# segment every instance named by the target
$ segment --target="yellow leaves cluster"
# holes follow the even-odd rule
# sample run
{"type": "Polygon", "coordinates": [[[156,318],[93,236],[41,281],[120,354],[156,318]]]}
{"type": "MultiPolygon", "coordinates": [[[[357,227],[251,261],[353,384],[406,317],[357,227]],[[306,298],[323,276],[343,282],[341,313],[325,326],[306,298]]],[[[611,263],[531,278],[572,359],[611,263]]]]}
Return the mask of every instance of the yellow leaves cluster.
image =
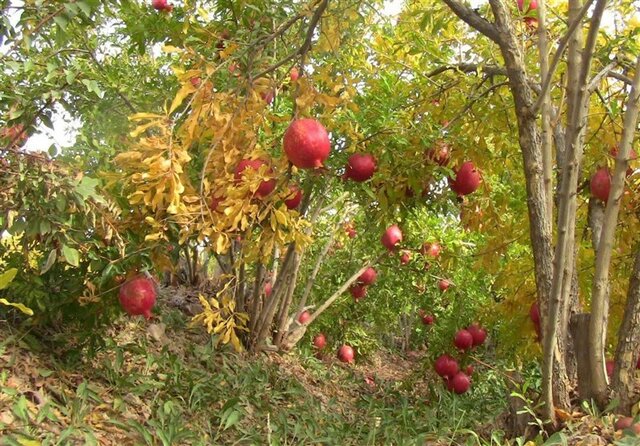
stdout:
{"type": "Polygon", "coordinates": [[[201,324],[205,326],[209,334],[219,335],[215,345],[221,344],[225,345],[230,343],[237,352],[243,351],[243,347],[238,336],[238,331],[248,332],[247,324],[248,320],[248,314],[236,311],[236,303],[227,286],[222,291],[218,293],[217,298],[212,297],[207,300],[201,293],[198,297],[203,308],[203,312],[197,315],[192,318],[192,325],[201,324]]]}

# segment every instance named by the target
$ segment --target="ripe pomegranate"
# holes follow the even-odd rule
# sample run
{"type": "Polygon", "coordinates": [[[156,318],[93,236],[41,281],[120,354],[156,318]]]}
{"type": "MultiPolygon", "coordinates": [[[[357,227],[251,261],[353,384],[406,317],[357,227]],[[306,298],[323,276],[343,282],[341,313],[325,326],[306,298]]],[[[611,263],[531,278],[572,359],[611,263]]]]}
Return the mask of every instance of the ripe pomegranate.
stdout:
{"type": "Polygon", "coordinates": [[[454,392],[454,389],[453,380],[448,377],[450,376],[444,376],[443,379],[446,387],[448,391],[453,392],[454,392]]]}
{"type": "Polygon", "coordinates": [[[630,428],[633,424],[633,418],[631,417],[622,417],[615,421],[614,427],[616,431],[630,428]]]}
{"type": "Polygon", "coordinates": [[[272,285],[270,281],[267,281],[264,285],[264,293],[266,298],[270,297],[272,293],[272,285]]]}
{"type": "Polygon", "coordinates": [[[370,154],[353,154],[348,158],[345,175],[350,179],[357,182],[364,182],[372,177],[376,169],[376,162],[374,157],[370,154]]]}
{"type": "Polygon", "coordinates": [[[225,197],[219,197],[215,195],[214,191],[211,195],[209,203],[209,208],[213,211],[215,211],[218,207],[222,201],[224,201],[225,197]]]}
{"type": "MultiPolygon", "coordinates": [[[[527,12],[536,10],[538,6],[537,1],[538,0],[529,0],[528,3],[529,8],[528,6],[527,12]]],[[[523,10],[524,12],[524,0],[517,0],[518,9],[522,12],[523,10]]]]}
{"type": "Polygon", "coordinates": [[[297,67],[293,67],[290,72],[290,80],[293,82],[297,81],[299,77],[299,71],[297,67]]]}
{"type": "Polygon", "coordinates": [[[393,251],[398,243],[402,242],[402,232],[397,225],[392,225],[385,231],[381,238],[381,242],[384,247],[389,251],[393,251]]]}
{"type": "Polygon", "coordinates": [[[352,363],[354,359],[354,351],[352,347],[347,345],[342,345],[339,349],[337,355],[338,359],[342,362],[348,363],[352,363]]]}
{"type": "Polygon", "coordinates": [[[473,336],[468,330],[464,329],[460,329],[455,335],[454,340],[454,344],[458,349],[462,350],[466,350],[472,347],[473,343],[473,336]]]}
{"type": "Polygon", "coordinates": [[[435,258],[439,257],[440,253],[441,253],[442,249],[441,245],[437,242],[433,242],[435,243],[424,243],[421,249],[421,254],[427,256],[431,257],[435,259],[435,258]]]}
{"type": "Polygon", "coordinates": [[[474,371],[474,366],[472,365],[467,365],[465,369],[465,374],[469,376],[469,377],[473,375],[474,371]]]}
{"type": "Polygon", "coordinates": [[[453,389],[456,394],[462,394],[468,391],[470,387],[471,381],[469,377],[463,372],[458,372],[452,379],[453,389]]]}
{"type": "Polygon", "coordinates": [[[606,366],[606,372],[609,377],[612,377],[614,372],[615,364],[616,363],[612,360],[607,360],[605,364],[606,366]]]}
{"type": "Polygon", "coordinates": [[[471,333],[473,340],[473,347],[481,345],[485,342],[487,335],[486,330],[476,323],[470,325],[467,329],[468,332],[471,333]]]}
{"type": "Polygon", "coordinates": [[[284,150],[290,162],[297,167],[302,168],[319,168],[323,166],[323,162],[328,158],[331,149],[329,136],[325,128],[317,120],[306,118],[296,120],[292,122],[284,134],[283,141],[284,150]]]}
{"type": "Polygon", "coordinates": [[[290,190],[289,198],[284,201],[285,204],[288,209],[296,209],[300,205],[302,198],[302,191],[296,186],[290,186],[289,190],[290,190]]]}
{"type": "Polygon", "coordinates": [[[611,185],[611,176],[609,172],[608,168],[600,168],[595,172],[591,178],[590,183],[590,190],[592,196],[605,202],[606,203],[608,199],[610,191],[611,185]]]}
{"type": "Polygon", "coordinates": [[[219,39],[216,45],[217,50],[222,50],[225,48],[226,44],[226,40],[228,40],[230,36],[231,35],[229,30],[228,29],[224,29],[219,35],[218,37],[219,39]]]}
{"type": "Polygon", "coordinates": [[[400,259],[400,263],[403,265],[405,265],[409,263],[410,261],[410,254],[408,251],[404,251],[401,255],[400,259]]]}
{"type": "Polygon", "coordinates": [[[450,282],[446,279],[440,279],[438,283],[438,286],[440,290],[444,292],[445,291],[449,288],[450,284],[450,282]]]}
{"type": "Polygon", "coordinates": [[[314,347],[318,349],[323,349],[326,345],[326,338],[324,334],[320,333],[314,337],[313,342],[314,347]]]}
{"type": "Polygon", "coordinates": [[[359,276],[358,281],[359,283],[365,285],[370,285],[374,283],[377,277],[377,273],[375,269],[373,267],[369,267],[359,276]]]}
{"type": "Polygon", "coordinates": [[[270,105],[272,104],[275,97],[275,92],[272,90],[271,90],[264,92],[260,93],[261,98],[268,104],[270,105]]]}
{"type": "Polygon", "coordinates": [[[358,284],[357,284],[350,286],[349,290],[351,294],[355,300],[357,302],[366,296],[367,290],[366,286],[358,284]]]}
{"type": "Polygon", "coordinates": [[[480,174],[479,172],[471,161],[467,161],[458,169],[455,180],[451,182],[451,189],[459,196],[469,195],[479,188],[480,180],[480,174]]]}
{"type": "Polygon", "coordinates": [[[307,311],[305,310],[300,314],[298,318],[298,322],[303,325],[307,323],[311,317],[311,314],[307,311]]]}
{"type": "Polygon", "coordinates": [[[531,307],[529,312],[530,318],[534,324],[540,324],[540,312],[538,302],[537,304],[537,301],[532,303],[531,307]]]}
{"type": "MultiPolygon", "coordinates": [[[[266,164],[265,161],[258,159],[253,160],[243,159],[238,164],[235,169],[234,176],[236,183],[240,182],[245,174],[245,170],[248,168],[257,172],[261,166],[266,164]]],[[[262,181],[255,193],[257,197],[264,197],[270,194],[276,188],[276,182],[275,178],[274,179],[262,181]]],[[[273,170],[269,168],[268,173],[273,175],[273,170]]]]}
{"type": "Polygon", "coordinates": [[[139,275],[126,282],[120,287],[119,294],[119,299],[120,303],[126,312],[130,315],[143,315],[147,320],[152,317],[151,311],[156,301],[157,292],[153,281],[144,275],[139,275]]]}
{"type": "Polygon", "coordinates": [[[152,0],[152,7],[157,10],[160,11],[167,9],[169,5],[168,4],[167,0],[152,0]]]}
{"type": "Polygon", "coordinates": [[[459,370],[459,366],[456,360],[447,354],[443,354],[436,359],[434,363],[434,368],[437,374],[442,377],[452,377],[456,375],[459,370]]]}
{"type": "Polygon", "coordinates": [[[434,321],[434,316],[429,314],[424,314],[426,315],[422,316],[422,323],[425,325],[432,325],[434,321]]]}
{"type": "Polygon", "coordinates": [[[199,76],[195,76],[190,78],[190,83],[191,81],[192,86],[196,87],[196,88],[200,86],[201,82],[201,78],[199,76]]]}
{"type": "Polygon", "coordinates": [[[450,148],[449,144],[442,140],[438,140],[434,143],[434,147],[430,149],[427,155],[427,160],[441,166],[445,166],[449,163],[450,159],[450,148]]]}

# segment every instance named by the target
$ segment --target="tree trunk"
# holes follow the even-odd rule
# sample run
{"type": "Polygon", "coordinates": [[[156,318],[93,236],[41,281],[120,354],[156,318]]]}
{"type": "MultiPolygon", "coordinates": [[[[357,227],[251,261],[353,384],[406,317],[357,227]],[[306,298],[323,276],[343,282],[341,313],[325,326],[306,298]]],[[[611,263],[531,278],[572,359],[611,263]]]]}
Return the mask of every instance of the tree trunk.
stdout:
{"type": "Polygon", "coordinates": [[[590,315],[587,313],[575,314],[571,319],[571,334],[574,342],[577,367],[578,389],[579,397],[581,401],[590,401],[593,396],[593,390],[591,387],[591,377],[589,357],[588,335],[589,331],[589,319],[590,315]]]}
{"type": "Polygon", "coordinates": [[[633,269],[630,280],[623,320],[618,332],[618,342],[615,357],[615,363],[612,386],[614,396],[618,398],[620,403],[617,409],[621,414],[631,415],[631,408],[639,398],[635,393],[635,371],[638,360],[638,345],[640,345],[640,248],[636,253],[633,269]]]}

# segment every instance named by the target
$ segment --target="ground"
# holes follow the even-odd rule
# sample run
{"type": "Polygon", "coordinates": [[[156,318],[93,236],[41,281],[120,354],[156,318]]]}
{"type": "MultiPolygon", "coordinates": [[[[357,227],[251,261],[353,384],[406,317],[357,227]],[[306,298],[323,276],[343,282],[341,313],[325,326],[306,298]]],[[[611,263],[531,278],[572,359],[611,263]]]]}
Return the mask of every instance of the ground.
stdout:
{"type": "MultiPolygon", "coordinates": [[[[456,396],[444,391],[422,356],[383,352],[352,365],[340,364],[329,351],[320,359],[303,351],[284,355],[272,354],[255,357],[214,348],[210,337],[199,328],[189,328],[187,315],[166,307],[154,321],[148,322],[140,318],[121,318],[107,331],[106,343],[90,353],[85,350],[62,350],[28,332],[18,332],[6,325],[0,325],[0,436],[2,445],[210,445],[214,444],[267,445],[403,445],[508,444],[502,433],[503,407],[482,401],[489,396],[479,389],[468,395],[456,396]],[[483,414],[472,416],[477,407],[483,407],[483,414]]],[[[570,445],[608,445],[614,440],[611,417],[597,418],[576,414],[564,436],[570,445]]]]}

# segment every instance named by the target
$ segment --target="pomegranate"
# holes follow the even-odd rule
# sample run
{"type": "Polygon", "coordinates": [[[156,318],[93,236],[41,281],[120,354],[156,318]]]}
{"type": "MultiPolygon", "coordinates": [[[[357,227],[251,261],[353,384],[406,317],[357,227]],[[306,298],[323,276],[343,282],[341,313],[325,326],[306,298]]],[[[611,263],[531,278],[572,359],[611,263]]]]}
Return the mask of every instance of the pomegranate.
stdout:
{"type": "Polygon", "coordinates": [[[410,261],[410,253],[407,251],[405,251],[401,254],[400,259],[400,263],[403,265],[405,265],[409,263],[410,261]]]}
{"type": "Polygon", "coordinates": [[[151,311],[156,301],[157,292],[153,281],[144,275],[139,275],[126,282],[120,287],[119,294],[119,299],[120,303],[126,312],[130,315],[143,315],[147,320],[152,317],[151,311]]]}
{"type": "Polygon", "coordinates": [[[297,67],[293,67],[290,72],[290,80],[293,82],[297,81],[299,77],[299,71],[297,67]]]}
{"type": "Polygon", "coordinates": [[[198,87],[201,85],[201,79],[199,76],[195,76],[190,78],[190,82],[192,85],[193,86],[197,88],[198,87]]]}
{"type": "Polygon", "coordinates": [[[441,245],[437,242],[433,242],[435,243],[424,243],[421,249],[421,254],[427,256],[431,257],[435,259],[435,258],[439,257],[440,253],[441,253],[442,249],[441,245]]]}
{"type": "Polygon", "coordinates": [[[284,150],[290,162],[297,167],[302,168],[319,168],[323,166],[323,162],[328,158],[331,149],[329,136],[325,128],[317,120],[306,118],[296,120],[291,123],[284,135],[283,142],[284,150]]]}
{"type": "Polygon", "coordinates": [[[540,312],[538,302],[537,304],[537,301],[532,303],[531,307],[529,312],[530,318],[534,324],[540,324],[540,312]]]}
{"type": "Polygon", "coordinates": [[[213,192],[211,195],[209,203],[209,208],[213,211],[217,210],[218,206],[223,202],[225,198],[223,197],[219,197],[215,195],[217,193],[213,192]]]}
{"type": "Polygon", "coordinates": [[[607,360],[605,363],[606,368],[606,372],[609,377],[612,377],[614,372],[615,364],[616,363],[612,360],[607,360]]]}
{"type": "Polygon", "coordinates": [[[608,199],[610,191],[611,185],[611,176],[609,172],[608,168],[600,168],[595,172],[591,178],[590,183],[590,190],[592,196],[605,202],[606,203],[608,199]]]}
{"type": "Polygon", "coordinates": [[[429,314],[424,314],[426,315],[422,316],[422,323],[425,325],[432,325],[434,322],[434,316],[429,314]]]}
{"type": "Polygon", "coordinates": [[[451,189],[459,196],[469,195],[479,188],[480,180],[480,174],[479,172],[471,161],[467,161],[458,169],[455,180],[451,182],[451,189]]]}
{"type": "Polygon", "coordinates": [[[289,191],[290,189],[289,197],[291,197],[284,201],[285,204],[288,209],[296,209],[300,205],[302,198],[302,191],[296,186],[290,186],[289,191]]]}
{"type": "Polygon", "coordinates": [[[275,97],[275,92],[272,90],[268,90],[270,91],[262,92],[260,95],[263,100],[268,104],[270,105],[272,104],[275,97]]]}
{"type": "Polygon", "coordinates": [[[446,377],[454,377],[459,370],[459,366],[456,360],[447,354],[442,354],[444,355],[439,356],[434,363],[434,368],[436,372],[439,376],[446,377]]]}
{"type": "Polygon", "coordinates": [[[372,177],[376,169],[376,162],[374,157],[370,154],[353,154],[348,159],[345,175],[350,179],[357,182],[364,182],[372,177]]]}
{"type": "Polygon", "coordinates": [[[443,379],[446,387],[448,391],[453,392],[454,392],[454,389],[453,380],[448,377],[450,376],[444,376],[443,379]]]}
{"type": "Polygon", "coordinates": [[[358,281],[359,283],[365,285],[370,285],[374,283],[377,277],[377,273],[375,269],[373,267],[369,267],[359,276],[358,281]]]}
{"type": "Polygon", "coordinates": [[[633,424],[633,418],[629,417],[622,417],[615,421],[614,427],[616,431],[618,430],[622,430],[630,428],[633,424]]]}
{"type": "MultiPolygon", "coordinates": [[[[265,161],[258,159],[255,160],[243,159],[238,164],[235,169],[234,176],[236,183],[239,183],[246,174],[245,170],[248,168],[257,172],[261,166],[266,165],[265,161]]],[[[259,197],[264,197],[270,194],[276,188],[276,182],[275,178],[270,180],[266,180],[261,182],[255,193],[259,197]]],[[[269,168],[268,173],[272,175],[273,170],[269,168]]]]}
{"type": "Polygon", "coordinates": [[[348,363],[352,363],[354,359],[354,351],[352,347],[347,345],[342,345],[339,349],[337,355],[338,359],[342,362],[348,363]]]}
{"type": "Polygon", "coordinates": [[[392,225],[385,231],[381,238],[381,242],[384,247],[389,251],[393,251],[398,243],[402,242],[402,232],[397,225],[392,225]]]}
{"type": "Polygon", "coordinates": [[[326,338],[324,334],[320,333],[314,337],[313,342],[314,347],[318,349],[323,349],[326,345],[326,338]]]}
{"type": "Polygon", "coordinates": [[[465,374],[469,376],[469,377],[473,375],[474,371],[474,366],[472,365],[467,365],[465,369],[465,374]]]}
{"type": "MultiPolygon", "coordinates": [[[[627,162],[630,163],[629,162],[637,160],[638,158],[637,152],[633,149],[631,149],[628,155],[628,157],[627,162]]],[[[618,154],[619,150],[617,146],[615,146],[610,149],[610,155],[614,158],[616,158],[618,154]]],[[[632,175],[634,171],[634,170],[629,164],[626,172],[626,177],[628,177],[632,175]]]]}
{"type": "Polygon", "coordinates": [[[466,374],[462,372],[458,372],[452,379],[453,389],[456,394],[462,394],[468,391],[471,383],[470,378],[466,374]]]}
{"type": "Polygon", "coordinates": [[[486,330],[476,323],[470,325],[467,329],[468,332],[471,333],[473,340],[472,346],[475,347],[483,344],[486,340],[487,334],[486,330]]]}
{"type": "Polygon", "coordinates": [[[473,336],[468,330],[464,329],[460,329],[455,335],[454,340],[454,344],[458,349],[462,350],[466,350],[472,347],[473,343],[473,336]]]}
{"type": "Polygon", "coordinates": [[[441,166],[445,166],[449,163],[450,159],[450,148],[449,144],[442,140],[437,140],[434,145],[434,147],[430,149],[427,155],[427,160],[441,166]]]}
{"type": "Polygon", "coordinates": [[[438,283],[438,286],[440,290],[444,292],[445,291],[449,288],[450,284],[450,282],[446,279],[440,279],[438,283]]]}
{"type": "MultiPolygon", "coordinates": [[[[527,12],[536,10],[538,6],[537,1],[538,0],[529,0],[528,3],[528,7],[527,12]]],[[[522,12],[524,9],[525,3],[524,5],[525,0],[517,0],[518,9],[522,12]]]]}
{"type": "Polygon", "coordinates": [[[298,317],[298,322],[303,325],[307,323],[311,317],[311,315],[308,311],[304,310],[298,317]]]}
{"type": "Polygon", "coordinates": [[[351,294],[355,300],[357,302],[366,296],[367,290],[366,286],[358,284],[357,284],[350,286],[349,290],[351,294]]]}
{"type": "Polygon", "coordinates": [[[272,292],[272,285],[270,281],[269,281],[264,284],[264,293],[267,298],[271,296],[272,292]]]}
{"type": "Polygon", "coordinates": [[[157,10],[160,11],[162,11],[168,8],[169,6],[167,0],[152,0],[152,7],[157,10]]]}

